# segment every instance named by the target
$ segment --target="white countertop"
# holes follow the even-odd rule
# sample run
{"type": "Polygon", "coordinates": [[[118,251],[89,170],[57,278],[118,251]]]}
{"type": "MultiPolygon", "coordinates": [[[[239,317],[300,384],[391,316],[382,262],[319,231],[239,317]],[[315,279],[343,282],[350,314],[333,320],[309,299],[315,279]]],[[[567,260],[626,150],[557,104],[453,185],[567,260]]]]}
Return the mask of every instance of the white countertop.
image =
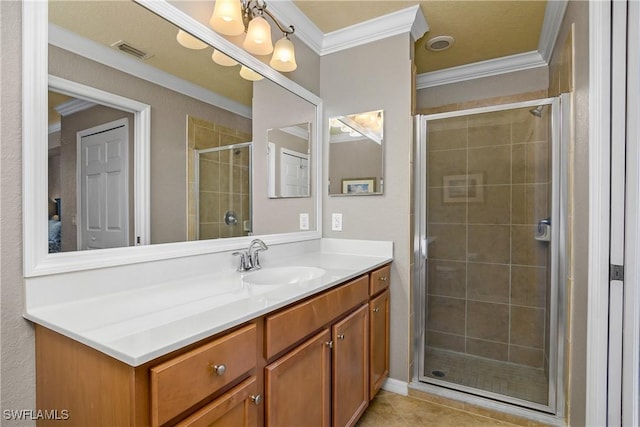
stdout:
{"type": "MultiPolygon", "coordinates": [[[[188,276],[183,278],[106,293],[47,304],[32,306],[27,302],[24,316],[28,319],[107,354],[131,366],[138,366],[158,357],[329,288],[392,261],[392,254],[356,255],[347,253],[327,252],[323,247],[322,251],[301,254],[263,263],[264,270],[281,266],[299,266],[318,267],[327,271],[324,275],[310,281],[286,285],[250,285],[242,281],[243,274],[226,269],[220,272],[188,276]]],[[[336,249],[328,245],[329,250],[336,249]]]]}

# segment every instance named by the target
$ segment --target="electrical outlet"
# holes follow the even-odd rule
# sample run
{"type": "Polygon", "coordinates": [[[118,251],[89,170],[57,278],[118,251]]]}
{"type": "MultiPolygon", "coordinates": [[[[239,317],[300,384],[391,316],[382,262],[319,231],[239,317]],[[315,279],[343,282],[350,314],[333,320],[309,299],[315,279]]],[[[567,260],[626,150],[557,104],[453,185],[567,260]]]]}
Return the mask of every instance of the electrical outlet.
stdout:
{"type": "Polygon", "coordinates": [[[342,231],[342,214],[340,213],[332,213],[332,231],[342,231]]]}
{"type": "Polygon", "coordinates": [[[299,229],[302,230],[309,230],[309,214],[307,213],[300,213],[299,216],[299,229]]]}

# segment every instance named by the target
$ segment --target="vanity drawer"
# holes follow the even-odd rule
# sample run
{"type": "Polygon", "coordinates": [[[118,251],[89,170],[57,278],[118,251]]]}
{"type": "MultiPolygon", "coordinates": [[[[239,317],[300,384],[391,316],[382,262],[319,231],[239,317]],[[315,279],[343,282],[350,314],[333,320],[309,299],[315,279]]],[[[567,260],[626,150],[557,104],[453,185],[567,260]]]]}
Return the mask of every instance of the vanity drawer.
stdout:
{"type": "Polygon", "coordinates": [[[216,426],[253,427],[257,425],[258,413],[259,404],[262,398],[257,394],[257,381],[255,376],[246,380],[226,393],[176,425],[176,427],[209,427],[216,426]]]}
{"type": "Polygon", "coordinates": [[[389,287],[390,279],[390,265],[388,265],[371,272],[370,277],[370,289],[369,291],[372,296],[389,287]]]}
{"type": "Polygon", "coordinates": [[[275,314],[266,317],[265,328],[266,332],[265,347],[265,357],[269,359],[309,335],[359,304],[368,299],[368,276],[365,275],[335,289],[275,314]]]}
{"type": "Polygon", "coordinates": [[[257,334],[255,324],[251,324],[182,355],[154,367],[150,369],[151,385],[151,406],[152,426],[158,426],[165,423],[216,391],[235,380],[255,367],[257,354],[256,350],[257,334]]]}

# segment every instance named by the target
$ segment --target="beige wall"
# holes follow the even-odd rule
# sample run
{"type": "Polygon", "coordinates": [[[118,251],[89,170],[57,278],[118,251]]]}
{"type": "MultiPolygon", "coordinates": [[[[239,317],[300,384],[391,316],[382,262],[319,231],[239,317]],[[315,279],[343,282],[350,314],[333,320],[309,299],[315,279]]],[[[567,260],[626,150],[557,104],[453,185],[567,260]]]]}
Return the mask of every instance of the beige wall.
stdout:
{"type": "Polygon", "coordinates": [[[569,205],[569,250],[571,261],[567,280],[568,314],[568,334],[566,343],[569,350],[567,371],[568,393],[566,405],[569,424],[573,426],[585,426],[586,399],[587,308],[588,298],[588,216],[589,148],[588,143],[589,113],[589,6],[588,2],[570,1],[565,14],[550,63],[550,82],[549,95],[553,96],[560,92],[569,92],[572,88],[573,104],[573,136],[569,150],[571,167],[569,173],[570,196],[569,205]],[[573,63],[571,63],[571,47],[569,39],[573,39],[573,63]]]}
{"type": "MultiPolygon", "coordinates": [[[[1,405],[3,409],[35,409],[35,345],[33,327],[22,316],[24,302],[23,298],[22,253],[23,249],[22,230],[22,188],[21,85],[21,3],[2,1],[0,5],[0,49],[2,53],[0,64],[1,85],[0,108],[0,196],[0,335],[1,344],[0,359],[1,405]]],[[[35,425],[35,423],[25,421],[14,425],[35,425]]]]}
{"type": "Polygon", "coordinates": [[[187,142],[186,115],[192,115],[249,133],[251,132],[251,121],[245,118],[180,94],[165,88],[107,67],[61,49],[50,46],[50,55],[49,69],[51,74],[151,105],[151,195],[151,243],[179,242],[187,240],[187,142]]]}
{"type": "Polygon", "coordinates": [[[267,195],[267,164],[263,160],[267,158],[267,133],[269,129],[286,127],[305,122],[311,122],[310,145],[312,154],[315,150],[317,142],[315,138],[315,123],[316,109],[314,105],[270,81],[265,79],[254,83],[253,114],[253,174],[252,178],[253,204],[253,225],[255,234],[262,234],[279,233],[284,230],[297,231],[299,227],[299,213],[308,213],[310,229],[315,229],[316,220],[315,205],[316,192],[315,187],[315,177],[316,171],[313,164],[313,153],[310,160],[311,197],[293,198],[269,199],[267,195]]]}
{"type": "Polygon", "coordinates": [[[375,191],[379,193],[383,169],[382,147],[371,139],[361,139],[363,140],[335,143],[329,144],[329,194],[342,194],[342,179],[367,178],[373,178],[375,181],[375,191]],[[359,159],[355,163],[354,159],[359,159]]]}
{"type": "MultiPolygon", "coordinates": [[[[391,272],[391,360],[390,377],[402,381],[409,381],[409,363],[410,263],[412,255],[410,231],[410,202],[412,157],[411,81],[410,40],[409,34],[396,36],[325,56],[321,60],[321,96],[324,102],[324,141],[329,140],[328,118],[360,111],[384,110],[385,128],[385,181],[384,196],[366,196],[326,197],[326,180],[323,184],[323,233],[324,237],[394,241],[394,260],[391,272]],[[343,213],[343,232],[331,231],[331,213],[343,213]],[[380,56],[380,52],[385,52],[384,61],[380,56]]],[[[324,162],[324,177],[328,176],[328,161],[324,162]]],[[[324,159],[328,159],[328,148],[325,143],[324,159]]]]}

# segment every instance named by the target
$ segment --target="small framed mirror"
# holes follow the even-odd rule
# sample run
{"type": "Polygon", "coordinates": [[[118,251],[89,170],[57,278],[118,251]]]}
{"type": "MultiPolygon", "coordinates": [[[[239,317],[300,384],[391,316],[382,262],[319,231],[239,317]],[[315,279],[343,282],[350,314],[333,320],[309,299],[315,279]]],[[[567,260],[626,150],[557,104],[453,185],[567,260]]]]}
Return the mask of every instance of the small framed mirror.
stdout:
{"type": "Polygon", "coordinates": [[[310,197],[310,131],[311,122],[306,122],[268,130],[267,135],[267,166],[268,198],[277,198],[310,197]]]}
{"type": "Polygon", "coordinates": [[[384,110],[366,112],[330,118],[329,157],[329,196],[374,195],[383,195],[384,181],[383,171],[384,137],[384,110]]]}

